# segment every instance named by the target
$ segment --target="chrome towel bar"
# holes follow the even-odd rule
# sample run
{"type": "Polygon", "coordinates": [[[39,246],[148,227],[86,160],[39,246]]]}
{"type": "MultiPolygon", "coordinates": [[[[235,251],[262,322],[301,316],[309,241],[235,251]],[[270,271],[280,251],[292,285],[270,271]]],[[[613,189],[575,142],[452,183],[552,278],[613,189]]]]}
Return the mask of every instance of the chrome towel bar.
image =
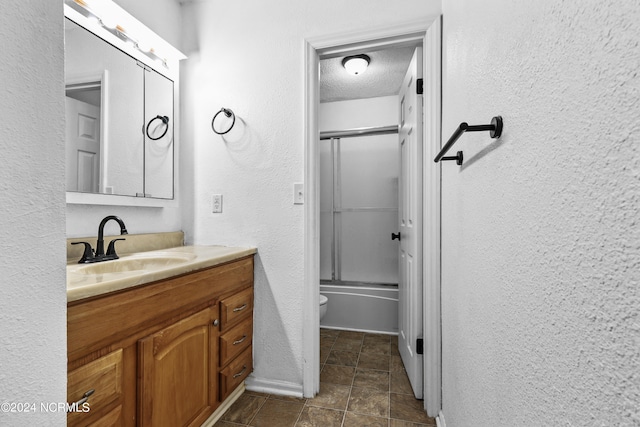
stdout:
{"type": "Polygon", "coordinates": [[[462,135],[463,133],[468,132],[489,131],[491,138],[499,138],[501,135],[503,127],[503,121],[501,116],[496,116],[491,119],[491,124],[485,125],[469,125],[465,122],[462,122],[441,150],[437,155],[434,160],[436,163],[442,160],[456,160],[457,165],[462,165],[463,159],[463,151],[458,151],[456,156],[443,157],[451,148],[462,135]]]}

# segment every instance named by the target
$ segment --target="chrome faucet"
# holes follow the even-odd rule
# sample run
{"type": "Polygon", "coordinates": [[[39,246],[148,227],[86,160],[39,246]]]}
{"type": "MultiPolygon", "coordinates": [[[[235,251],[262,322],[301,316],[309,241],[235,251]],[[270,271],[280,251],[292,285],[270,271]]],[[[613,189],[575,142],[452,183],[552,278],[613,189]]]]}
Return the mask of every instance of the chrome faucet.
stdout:
{"type": "Polygon", "coordinates": [[[99,225],[95,254],[91,246],[88,242],[75,242],[71,245],[84,244],[84,252],[82,257],[79,261],[79,263],[92,263],[110,260],[114,260],[119,258],[115,251],[115,244],[117,241],[126,240],[123,238],[118,238],[111,241],[108,246],[106,255],[104,251],[104,227],[108,221],[115,220],[120,226],[120,234],[123,235],[128,234],[125,224],[118,216],[111,215],[102,219],[99,225]]]}

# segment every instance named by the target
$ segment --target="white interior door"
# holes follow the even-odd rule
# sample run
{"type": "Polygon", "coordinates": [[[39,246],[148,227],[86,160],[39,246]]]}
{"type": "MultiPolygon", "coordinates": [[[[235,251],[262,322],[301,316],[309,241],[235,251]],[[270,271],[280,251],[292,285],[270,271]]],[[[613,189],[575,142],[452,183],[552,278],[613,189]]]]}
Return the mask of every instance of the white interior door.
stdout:
{"type": "Polygon", "coordinates": [[[417,339],[423,337],[422,244],[422,137],[423,128],[422,96],[417,94],[417,80],[422,77],[422,50],[419,46],[415,51],[401,87],[399,96],[400,104],[400,127],[399,131],[400,159],[399,227],[400,233],[399,258],[399,350],[416,398],[423,398],[423,356],[417,353],[417,339]]]}
{"type": "Polygon", "coordinates": [[[100,108],[95,106],[66,96],[66,173],[67,191],[89,192],[97,193],[99,186],[100,142],[100,108]]]}
{"type": "Polygon", "coordinates": [[[441,163],[435,164],[431,161],[441,149],[441,18],[437,18],[427,31],[424,43],[424,94],[423,98],[425,123],[423,127],[425,144],[423,153],[424,177],[423,247],[424,271],[424,348],[424,406],[429,416],[438,417],[441,407],[441,346],[440,287],[440,214],[441,207],[440,199],[440,173],[441,163]]]}

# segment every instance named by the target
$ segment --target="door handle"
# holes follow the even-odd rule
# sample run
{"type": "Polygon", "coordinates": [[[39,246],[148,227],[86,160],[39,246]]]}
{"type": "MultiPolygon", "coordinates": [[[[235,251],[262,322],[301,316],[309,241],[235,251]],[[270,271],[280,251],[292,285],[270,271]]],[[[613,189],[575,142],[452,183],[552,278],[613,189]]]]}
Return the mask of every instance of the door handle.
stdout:
{"type": "Polygon", "coordinates": [[[396,233],[392,233],[391,235],[391,239],[393,240],[398,239],[396,240],[401,241],[401,236],[400,232],[396,233]]]}

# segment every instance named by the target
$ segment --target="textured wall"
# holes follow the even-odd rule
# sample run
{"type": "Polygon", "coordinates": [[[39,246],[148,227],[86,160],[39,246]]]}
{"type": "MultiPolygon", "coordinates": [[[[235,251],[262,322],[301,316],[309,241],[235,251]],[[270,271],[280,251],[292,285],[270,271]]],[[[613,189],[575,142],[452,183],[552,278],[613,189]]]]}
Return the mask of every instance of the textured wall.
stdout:
{"type": "Polygon", "coordinates": [[[452,0],[443,2],[444,48],[443,137],[447,139],[461,120],[480,125],[498,113],[505,117],[505,133],[499,141],[491,140],[486,133],[464,135],[455,148],[464,150],[465,164],[461,168],[449,161],[442,166],[442,221],[443,405],[447,426],[640,426],[640,215],[640,45],[640,8],[637,2],[543,2],[533,7],[527,2],[452,0]]]}
{"type": "Polygon", "coordinates": [[[341,130],[364,127],[369,127],[397,125],[399,121],[399,100],[397,95],[380,97],[331,102],[324,102],[320,104],[318,115],[318,126],[320,131],[326,131],[341,130]]]}
{"type": "Polygon", "coordinates": [[[304,38],[354,31],[425,18],[439,11],[439,1],[406,0],[398,2],[356,0],[348,2],[329,0],[264,2],[257,0],[234,2],[214,0],[184,5],[185,21],[184,29],[185,53],[189,56],[184,74],[183,99],[186,134],[183,155],[190,155],[195,176],[190,197],[193,201],[192,225],[185,224],[187,239],[206,244],[257,245],[259,253],[256,265],[255,377],[269,381],[279,381],[294,388],[302,384],[303,291],[305,286],[303,270],[303,206],[293,205],[293,183],[303,181],[304,159],[304,38]],[[226,140],[210,131],[211,117],[223,106],[233,109],[241,120],[226,140]],[[224,213],[211,214],[211,196],[214,192],[224,195],[224,213]]]}
{"type": "Polygon", "coordinates": [[[65,279],[64,192],[65,156],[64,152],[63,43],[62,3],[45,0],[34,0],[26,7],[3,7],[0,16],[0,41],[4,58],[0,63],[0,80],[3,86],[0,101],[0,156],[2,163],[0,170],[0,285],[0,402],[36,403],[36,412],[22,413],[6,413],[0,410],[0,426],[65,425],[66,412],[44,414],[40,409],[40,402],[66,402],[66,290],[65,279]]]}
{"type": "MultiPolygon", "coordinates": [[[[129,232],[137,234],[172,231],[181,231],[181,211],[179,207],[152,208],[148,207],[109,206],[89,205],[82,205],[68,204],[67,209],[67,218],[66,223],[67,237],[74,237],[97,236],[99,223],[105,216],[116,215],[122,218],[126,225],[129,232]]],[[[119,234],[119,228],[115,222],[109,222],[105,229],[105,233],[119,234]]]]}
{"type": "Polygon", "coordinates": [[[175,47],[180,49],[181,39],[181,29],[179,25],[181,14],[180,0],[114,0],[114,2],[134,16],[146,26],[175,47]]]}

